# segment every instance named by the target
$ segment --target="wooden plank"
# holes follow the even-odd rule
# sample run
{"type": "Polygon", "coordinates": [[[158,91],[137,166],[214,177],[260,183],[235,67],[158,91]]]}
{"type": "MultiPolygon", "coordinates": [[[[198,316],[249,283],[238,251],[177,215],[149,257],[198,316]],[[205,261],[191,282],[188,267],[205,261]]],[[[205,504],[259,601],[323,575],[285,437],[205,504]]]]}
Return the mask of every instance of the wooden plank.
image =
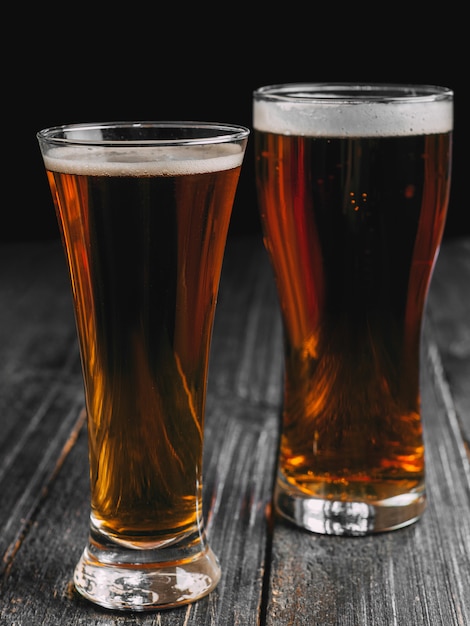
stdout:
{"type": "Polygon", "coordinates": [[[326,537],[305,533],[276,519],[271,547],[270,495],[275,467],[281,395],[282,348],[281,329],[273,283],[262,246],[242,239],[229,243],[222,279],[213,340],[207,405],[204,502],[209,538],[222,563],[223,577],[215,592],[200,602],[181,609],[145,614],[118,614],[99,609],[78,596],[70,583],[73,569],[86,539],[89,507],[86,429],[81,426],[81,382],[67,280],[59,263],[62,257],[41,246],[12,257],[12,252],[0,246],[0,301],[12,305],[0,312],[0,343],[5,358],[0,366],[0,407],[3,413],[0,435],[0,490],[7,489],[8,500],[0,500],[0,545],[4,558],[0,572],[0,624],[14,626],[80,624],[103,626],[114,624],[213,625],[372,625],[398,624],[460,626],[470,623],[470,527],[470,471],[461,429],[465,424],[462,414],[468,395],[455,354],[464,352],[465,323],[453,329],[452,316],[459,305],[464,316],[468,302],[468,288],[456,286],[461,253],[443,246],[435,276],[449,303],[458,289],[464,294],[451,311],[441,304],[443,296],[431,291],[423,363],[423,402],[427,458],[428,508],[421,522],[407,529],[367,538],[326,537]],[[19,290],[5,267],[12,267],[12,258],[23,285],[19,290]],[[456,335],[460,350],[448,346],[456,335]]]}
{"type": "Polygon", "coordinates": [[[36,509],[44,496],[43,489],[54,472],[63,447],[73,429],[83,402],[80,368],[69,286],[60,242],[38,245],[3,245],[0,250],[0,346],[2,357],[0,364],[0,529],[0,574],[5,571],[19,548],[36,509]]]}
{"type": "Polygon", "coordinates": [[[274,282],[266,253],[261,240],[249,238],[235,238],[229,242],[224,264],[212,342],[209,386],[219,395],[236,396],[251,403],[279,407],[281,397],[282,353],[282,328],[274,282]]]}
{"type": "MultiPolygon", "coordinates": [[[[262,598],[269,532],[270,500],[278,434],[278,399],[281,362],[277,347],[274,354],[267,338],[274,328],[278,342],[279,321],[272,316],[272,287],[258,279],[260,252],[241,242],[236,242],[224,268],[216,317],[207,404],[204,477],[204,504],[210,541],[221,562],[223,573],[219,587],[207,598],[189,607],[149,614],[115,614],[95,606],[80,598],[73,588],[71,576],[87,537],[89,505],[86,429],[73,428],[60,454],[56,449],[56,470],[41,478],[43,496],[29,512],[29,518],[19,544],[4,569],[0,592],[0,622],[18,626],[34,624],[60,625],[85,623],[90,626],[112,624],[156,624],[169,625],[224,624],[249,626],[258,624],[262,610],[262,598]],[[247,287],[239,292],[240,283],[247,287]]],[[[37,432],[39,448],[43,434],[37,432]]],[[[58,384],[58,394],[67,392],[58,384]]]]}
{"type": "MultiPolygon", "coordinates": [[[[265,481],[266,469],[271,463],[273,437],[263,423],[271,420],[270,414],[259,411],[249,412],[236,403],[218,403],[208,410],[207,422],[213,422],[208,437],[206,471],[213,476],[205,480],[205,498],[208,521],[208,534],[212,545],[220,559],[223,570],[222,580],[211,596],[189,607],[139,617],[139,623],[168,625],[215,624],[256,625],[260,609],[266,544],[266,506],[271,485],[265,481]]],[[[71,578],[74,566],[86,541],[89,505],[85,432],[84,428],[55,480],[48,488],[49,496],[33,520],[32,525],[8,571],[1,593],[4,605],[0,612],[0,624],[16,608],[18,612],[18,625],[45,624],[49,626],[79,623],[98,626],[133,623],[127,615],[112,614],[85,601],[74,591],[71,578]]]]}
{"type": "MultiPolygon", "coordinates": [[[[428,509],[418,524],[399,531],[368,537],[354,538],[313,535],[294,528],[276,519],[274,530],[271,570],[266,624],[274,626],[318,624],[322,626],[335,625],[379,626],[391,624],[407,624],[433,626],[463,626],[470,623],[470,479],[469,460],[454,403],[453,393],[458,390],[455,398],[461,407],[468,401],[470,388],[461,384],[459,364],[452,364],[451,375],[454,387],[449,387],[441,353],[444,332],[455,337],[451,322],[457,305],[446,312],[441,296],[436,293],[430,297],[431,319],[426,320],[423,344],[422,369],[422,396],[426,446],[428,509]],[[449,325],[441,329],[439,346],[435,342],[432,333],[435,322],[449,325]]],[[[448,300],[457,298],[462,311],[468,310],[470,290],[462,291],[461,278],[452,262],[460,259],[460,247],[450,244],[442,250],[442,267],[438,276],[440,291],[445,287],[448,300]]],[[[463,322],[456,332],[464,332],[467,322],[463,322]]],[[[445,363],[449,365],[450,356],[446,353],[445,363]]]]}
{"type": "Polygon", "coordinates": [[[420,522],[412,527],[391,533],[363,538],[327,537],[313,535],[291,528],[278,521],[274,527],[273,556],[267,624],[279,626],[286,624],[306,625],[317,624],[324,626],[339,624],[363,626],[379,626],[387,624],[406,624],[436,626],[467,625],[470,621],[470,483],[470,473],[461,435],[445,418],[448,408],[445,401],[432,384],[432,376],[436,375],[435,351],[431,348],[424,386],[423,408],[426,418],[426,431],[428,509],[420,522]]]}
{"type": "Polygon", "coordinates": [[[470,395],[469,391],[470,381],[470,238],[454,238],[444,241],[436,266],[428,300],[428,309],[448,382],[454,400],[457,413],[467,443],[470,447],[470,395]]]}

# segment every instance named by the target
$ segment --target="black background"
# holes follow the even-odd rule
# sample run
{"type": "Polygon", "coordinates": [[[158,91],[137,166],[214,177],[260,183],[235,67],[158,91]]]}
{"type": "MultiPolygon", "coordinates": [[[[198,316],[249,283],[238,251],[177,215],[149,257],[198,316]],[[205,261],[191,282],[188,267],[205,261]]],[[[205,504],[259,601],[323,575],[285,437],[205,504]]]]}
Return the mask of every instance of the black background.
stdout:
{"type": "MultiPolygon", "coordinates": [[[[213,9],[178,5],[165,11],[136,4],[122,8],[74,6],[64,15],[38,6],[27,14],[32,25],[25,30],[23,16],[17,14],[10,25],[19,36],[4,65],[4,145],[7,156],[3,162],[5,202],[0,219],[0,240],[58,238],[58,228],[35,134],[40,128],[72,122],[132,120],[199,120],[235,123],[251,127],[251,102],[253,89],[264,84],[302,81],[395,82],[439,84],[455,90],[455,121],[452,187],[445,237],[469,234],[464,145],[468,130],[468,117],[464,108],[465,76],[468,52],[465,37],[459,35],[465,17],[446,10],[445,15],[409,14],[410,6],[384,8],[345,15],[341,4],[332,5],[321,13],[311,5],[233,5],[213,9]]],[[[259,229],[254,181],[253,142],[249,141],[232,217],[231,234],[253,232],[259,229]]]]}

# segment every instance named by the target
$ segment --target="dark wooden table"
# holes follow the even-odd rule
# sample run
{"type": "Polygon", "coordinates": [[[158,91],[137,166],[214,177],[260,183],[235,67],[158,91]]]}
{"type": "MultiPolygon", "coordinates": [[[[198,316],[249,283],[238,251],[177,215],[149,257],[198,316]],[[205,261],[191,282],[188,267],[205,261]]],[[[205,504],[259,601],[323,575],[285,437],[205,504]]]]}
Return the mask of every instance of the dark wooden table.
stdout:
{"type": "Polygon", "coordinates": [[[86,428],[81,374],[68,280],[59,243],[0,244],[0,624],[9,626],[206,625],[223,626],[344,625],[462,626],[470,624],[470,239],[451,239],[443,244],[429,295],[422,351],[422,390],[427,458],[428,508],[419,523],[402,530],[364,538],[351,538],[311,535],[272,518],[270,500],[275,470],[281,396],[281,327],[274,286],[260,239],[230,238],[227,249],[214,330],[207,404],[204,497],[209,539],[221,562],[224,574],[216,591],[195,605],[163,612],[118,614],[91,605],[74,591],[71,575],[87,538],[89,506],[86,428]]]}

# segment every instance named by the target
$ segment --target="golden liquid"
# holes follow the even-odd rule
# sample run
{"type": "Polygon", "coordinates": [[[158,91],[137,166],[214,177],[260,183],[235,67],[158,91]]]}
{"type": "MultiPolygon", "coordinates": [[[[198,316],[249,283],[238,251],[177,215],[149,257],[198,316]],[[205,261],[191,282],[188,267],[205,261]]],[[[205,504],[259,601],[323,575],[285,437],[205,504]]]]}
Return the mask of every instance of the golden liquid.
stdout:
{"type": "Polygon", "coordinates": [[[430,276],[443,230],[449,191],[451,135],[347,139],[320,139],[255,132],[258,193],[266,247],[270,255],[278,288],[285,330],[285,382],[280,464],[283,480],[308,495],[347,500],[377,500],[404,493],[423,484],[424,462],[419,383],[419,355],[422,318],[430,276]]]}
{"type": "Polygon", "coordinates": [[[235,168],[223,171],[170,177],[90,176],[48,172],[70,270],[86,393],[93,520],[101,529],[120,540],[143,546],[157,545],[195,529],[202,516],[201,486],[202,482],[203,424],[210,340],[225,243],[239,171],[235,168]]]}

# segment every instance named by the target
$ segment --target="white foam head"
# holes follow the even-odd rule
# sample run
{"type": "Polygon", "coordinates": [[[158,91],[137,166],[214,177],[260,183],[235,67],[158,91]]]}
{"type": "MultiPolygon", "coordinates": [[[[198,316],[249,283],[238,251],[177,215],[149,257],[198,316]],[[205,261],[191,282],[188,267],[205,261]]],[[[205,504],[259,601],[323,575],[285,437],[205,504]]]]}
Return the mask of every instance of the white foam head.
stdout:
{"type": "Polygon", "coordinates": [[[106,147],[77,145],[54,147],[43,154],[45,166],[49,170],[63,173],[88,175],[129,176],[171,176],[187,174],[198,174],[232,169],[241,165],[243,158],[243,148],[236,144],[211,144],[200,146],[183,146],[113,147],[106,147]]]}
{"type": "Polygon", "coordinates": [[[171,176],[212,172],[231,169],[241,166],[249,130],[243,127],[199,122],[112,122],[92,124],[74,124],[44,129],[37,134],[46,169],[64,173],[84,175],[140,176],[171,176]]]}
{"type": "Polygon", "coordinates": [[[253,108],[253,126],[257,130],[279,134],[325,137],[353,137],[398,136],[445,133],[453,129],[453,93],[445,88],[423,86],[414,88],[407,86],[393,86],[393,98],[382,86],[367,87],[359,92],[361,86],[299,84],[265,87],[255,92],[253,108]],[[335,96],[334,89],[341,93],[335,96]]]}

